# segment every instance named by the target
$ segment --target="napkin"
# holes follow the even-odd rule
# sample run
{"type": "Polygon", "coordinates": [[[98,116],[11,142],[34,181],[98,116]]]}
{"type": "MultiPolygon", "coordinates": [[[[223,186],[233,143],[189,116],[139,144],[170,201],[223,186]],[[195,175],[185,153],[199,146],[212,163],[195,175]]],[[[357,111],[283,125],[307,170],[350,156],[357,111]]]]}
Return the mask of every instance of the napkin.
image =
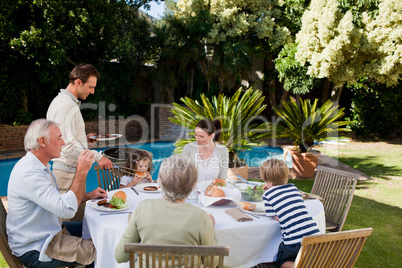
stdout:
{"type": "Polygon", "coordinates": [[[238,208],[232,208],[234,209],[229,209],[225,211],[225,212],[236,220],[236,221],[241,222],[247,221],[251,221],[253,220],[252,218],[248,216],[244,213],[238,208]]]}
{"type": "Polygon", "coordinates": [[[321,201],[324,201],[322,200],[324,199],[319,196],[314,194],[302,192],[301,193],[304,200],[313,199],[317,199],[321,201]]]}

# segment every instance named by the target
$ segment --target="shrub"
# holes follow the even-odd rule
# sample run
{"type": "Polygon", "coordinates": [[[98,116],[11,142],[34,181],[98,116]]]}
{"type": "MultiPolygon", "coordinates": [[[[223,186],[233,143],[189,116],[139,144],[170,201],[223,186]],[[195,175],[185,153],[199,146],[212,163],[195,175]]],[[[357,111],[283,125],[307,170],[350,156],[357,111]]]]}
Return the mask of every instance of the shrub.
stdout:
{"type": "Polygon", "coordinates": [[[359,83],[354,84],[351,88],[353,95],[351,107],[351,114],[354,122],[351,124],[351,128],[355,135],[366,137],[373,136],[384,137],[388,135],[390,131],[397,129],[402,127],[402,112],[402,98],[400,94],[401,85],[396,86],[391,88],[368,79],[369,78],[362,78],[359,83]]]}

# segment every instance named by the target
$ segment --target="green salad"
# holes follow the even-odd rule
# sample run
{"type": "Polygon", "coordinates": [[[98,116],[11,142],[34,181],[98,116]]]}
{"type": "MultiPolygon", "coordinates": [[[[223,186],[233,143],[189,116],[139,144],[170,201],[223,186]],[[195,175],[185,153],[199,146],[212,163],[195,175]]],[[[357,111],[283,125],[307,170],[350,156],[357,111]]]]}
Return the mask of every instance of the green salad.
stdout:
{"type": "Polygon", "coordinates": [[[243,199],[249,201],[260,201],[262,200],[262,196],[264,192],[263,185],[258,185],[260,186],[254,185],[256,186],[247,186],[245,189],[241,190],[243,199]]]}
{"type": "Polygon", "coordinates": [[[112,197],[112,198],[109,202],[110,205],[114,206],[114,209],[118,209],[125,208],[126,206],[126,205],[123,199],[119,198],[112,197]]]}

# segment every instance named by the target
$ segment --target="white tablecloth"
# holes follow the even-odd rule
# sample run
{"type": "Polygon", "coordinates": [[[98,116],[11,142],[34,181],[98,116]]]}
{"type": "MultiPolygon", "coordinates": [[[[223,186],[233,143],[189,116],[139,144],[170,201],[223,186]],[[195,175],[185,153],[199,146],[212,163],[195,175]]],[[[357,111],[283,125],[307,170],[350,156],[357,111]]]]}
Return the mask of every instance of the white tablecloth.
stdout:
{"type": "MultiPolygon", "coordinates": [[[[271,262],[275,260],[278,247],[281,241],[281,235],[279,223],[271,217],[260,216],[252,221],[244,222],[237,222],[224,211],[233,207],[224,206],[201,207],[215,217],[216,222],[215,229],[217,245],[230,246],[229,256],[225,258],[224,265],[227,267],[237,267],[248,268],[264,262],[271,262]]],[[[86,207],[83,228],[83,237],[87,239],[92,237],[96,250],[95,268],[129,267],[129,263],[118,264],[114,258],[114,251],[127,225],[129,214],[111,214],[100,216],[103,212],[96,210],[92,207],[93,202],[89,201],[86,207]]],[[[309,212],[317,223],[322,233],[325,233],[325,216],[322,204],[320,201],[313,199],[305,202],[309,212]]],[[[146,193],[140,192],[140,195],[136,195],[131,189],[127,188],[123,190],[127,193],[127,200],[133,205],[130,211],[133,211],[136,205],[142,200],[152,198],[161,198],[161,194],[157,193],[146,193]]],[[[109,192],[110,197],[115,192],[109,192]]]]}

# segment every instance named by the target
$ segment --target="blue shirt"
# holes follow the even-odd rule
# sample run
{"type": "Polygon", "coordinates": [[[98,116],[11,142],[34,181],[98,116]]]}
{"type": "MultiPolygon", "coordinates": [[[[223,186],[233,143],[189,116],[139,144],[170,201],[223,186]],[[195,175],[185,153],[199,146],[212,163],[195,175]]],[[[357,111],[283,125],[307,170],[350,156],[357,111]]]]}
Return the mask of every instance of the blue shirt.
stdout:
{"type": "Polygon", "coordinates": [[[267,216],[277,216],[279,220],[284,245],[293,245],[301,242],[303,237],[319,233],[319,230],[316,223],[308,213],[308,212],[301,194],[299,190],[292,184],[287,184],[270,187],[263,195],[263,199],[267,216]]]}
{"type": "Polygon", "coordinates": [[[39,260],[44,262],[52,260],[44,254],[49,243],[58,232],[62,230],[61,221],[62,218],[72,218],[77,211],[78,207],[77,199],[73,191],[69,191],[61,196],[54,175],[50,169],[50,165],[45,166],[33,153],[29,152],[18,161],[14,167],[11,173],[8,186],[8,212],[6,224],[9,245],[14,255],[21,256],[25,253],[32,250],[40,251],[39,260]]]}

